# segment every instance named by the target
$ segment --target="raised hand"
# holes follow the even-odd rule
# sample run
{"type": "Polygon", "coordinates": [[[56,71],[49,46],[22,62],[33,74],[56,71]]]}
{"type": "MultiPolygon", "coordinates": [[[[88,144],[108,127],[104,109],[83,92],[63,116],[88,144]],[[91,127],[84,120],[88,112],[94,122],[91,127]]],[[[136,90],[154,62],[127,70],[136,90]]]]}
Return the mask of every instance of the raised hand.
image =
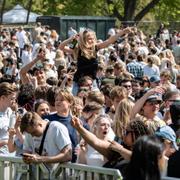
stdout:
{"type": "Polygon", "coordinates": [[[16,133],[15,129],[14,128],[10,128],[8,129],[9,137],[10,138],[12,138],[16,133]]]}
{"type": "Polygon", "coordinates": [[[46,50],[42,48],[40,48],[38,54],[37,55],[37,59],[41,60],[41,61],[45,60],[46,52],[46,50]]]}
{"type": "Polygon", "coordinates": [[[77,129],[82,126],[82,123],[80,119],[74,116],[73,115],[71,122],[72,126],[77,129]]]}

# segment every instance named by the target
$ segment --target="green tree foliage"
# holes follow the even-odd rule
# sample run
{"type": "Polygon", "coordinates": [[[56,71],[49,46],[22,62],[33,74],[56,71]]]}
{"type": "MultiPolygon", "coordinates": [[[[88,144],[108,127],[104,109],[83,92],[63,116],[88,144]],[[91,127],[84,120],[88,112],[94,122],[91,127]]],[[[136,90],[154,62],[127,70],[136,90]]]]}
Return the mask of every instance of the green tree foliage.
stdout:
{"type": "Polygon", "coordinates": [[[180,21],[180,1],[178,0],[162,0],[164,1],[160,1],[160,3],[153,9],[151,11],[155,16],[155,17],[157,20],[166,22],[173,21],[180,21]]]}
{"type": "MultiPolygon", "coordinates": [[[[139,22],[148,14],[150,14],[160,21],[179,20],[180,10],[178,9],[179,5],[179,0],[32,0],[31,10],[39,14],[48,15],[81,15],[104,16],[112,16],[116,18],[121,21],[135,21],[139,22]]],[[[7,0],[6,3],[5,9],[10,8],[19,3],[25,7],[25,8],[29,7],[29,0],[7,0]]]]}

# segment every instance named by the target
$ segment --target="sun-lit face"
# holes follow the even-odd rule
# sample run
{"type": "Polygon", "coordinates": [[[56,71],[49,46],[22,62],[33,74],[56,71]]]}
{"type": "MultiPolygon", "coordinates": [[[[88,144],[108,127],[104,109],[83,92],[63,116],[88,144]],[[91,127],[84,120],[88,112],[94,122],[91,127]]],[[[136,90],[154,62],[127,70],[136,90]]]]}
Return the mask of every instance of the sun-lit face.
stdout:
{"type": "Polygon", "coordinates": [[[89,46],[90,46],[94,45],[95,41],[95,36],[93,32],[87,32],[85,36],[85,40],[89,46]]]}
{"type": "Polygon", "coordinates": [[[132,83],[129,81],[125,82],[122,82],[121,86],[125,87],[127,89],[128,93],[128,95],[131,95],[132,93],[132,83]]]}
{"type": "Polygon", "coordinates": [[[70,102],[69,102],[60,94],[59,93],[55,99],[55,107],[58,113],[59,112],[64,112],[69,111],[71,103],[70,105],[70,102]]]}
{"type": "Polygon", "coordinates": [[[142,88],[141,87],[140,83],[136,82],[133,82],[132,85],[132,93],[135,94],[140,92],[142,88]]]}
{"type": "Polygon", "coordinates": [[[50,111],[49,107],[47,103],[42,103],[42,105],[41,103],[37,109],[37,113],[41,116],[46,115],[50,113],[50,111]]]}
{"type": "Polygon", "coordinates": [[[3,100],[3,105],[5,108],[10,107],[16,102],[16,93],[13,93],[7,96],[2,96],[3,100]]]}
{"type": "Polygon", "coordinates": [[[46,80],[46,76],[44,71],[42,70],[37,70],[37,72],[36,70],[34,74],[37,79],[38,83],[39,84],[43,84],[46,80]]]}
{"type": "Polygon", "coordinates": [[[109,132],[111,125],[109,120],[105,118],[102,118],[96,125],[96,129],[95,133],[96,131],[96,136],[101,139],[104,139],[107,135],[109,132]]]}
{"type": "Polygon", "coordinates": [[[159,102],[155,101],[156,102],[146,102],[144,106],[143,107],[143,112],[145,117],[149,118],[151,115],[153,117],[154,116],[158,113],[160,105],[159,102]]]}

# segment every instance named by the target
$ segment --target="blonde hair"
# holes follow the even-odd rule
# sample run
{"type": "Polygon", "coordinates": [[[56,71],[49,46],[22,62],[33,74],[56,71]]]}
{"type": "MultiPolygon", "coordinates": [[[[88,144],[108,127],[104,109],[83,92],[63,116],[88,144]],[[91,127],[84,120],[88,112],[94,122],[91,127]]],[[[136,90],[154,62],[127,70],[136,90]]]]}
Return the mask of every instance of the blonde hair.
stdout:
{"type": "Polygon", "coordinates": [[[121,101],[120,102],[116,110],[114,118],[114,124],[113,129],[115,133],[118,137],[122,138],[125,131],[130,121],[130,114],[134,105],[134,103],[130,100],[126,98],[121,101]]]}
{"type": "Polygon", "coordinates": [[[170,80],[171,81],[172,80],[171,73],[169,71],[165,70],[160,73],[160,77],[167,77],[169,81],[170,80]]]}
{"type": "Polygon", "coordinates": [[[81,50],[82,55],[88,59],[95,58],[96,56],[96,47],[95,49],[96,41],[97,41],[95,32],[91,30],[87,29],[79,33],[78,46],[78,47],[75,51],[75,56],[77,57],[80,49],[80,52],[81,50]],[[90,47],[88,43],[87,42],[87,37],[90,36],[90,35],[94,37],[94,42],[92,46],[90,47]]]}
{"type": "Polygon", "coordinates": [[[109,115],[105,114],[101,114],[96,117],[96,118],[93,122],[93,123],[91,131],[92,132],[96,135],[95,133],[96,133],[95,129],[96,129],[97,124],[99,124],[102,119],[107,119],[109,121],[110,125],[112,124],[112,120],[109,115]]]}
{"type": "Polygon", "coordinates": [[[83,109],[83,100],[77,96],[75,96],[74,99],[74,103],[72,107],[72,112],[73,116],[80,117],[81,116],[81,112],[79,112],[77,107],[78,105],[82,106],[83,109]]]}

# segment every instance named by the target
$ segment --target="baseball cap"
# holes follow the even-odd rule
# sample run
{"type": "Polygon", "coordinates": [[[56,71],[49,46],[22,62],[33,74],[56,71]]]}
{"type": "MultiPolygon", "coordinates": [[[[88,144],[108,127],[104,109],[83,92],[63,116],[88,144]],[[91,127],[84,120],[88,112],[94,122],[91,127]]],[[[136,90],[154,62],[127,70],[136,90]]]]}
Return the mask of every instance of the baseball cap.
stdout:
{"type": "Polygon", "coordinates": [[[162,102],[162,98],[161,95],[155,94],[156,95],[152,95],[147,98],[146,102],[157,102],[161,103],[162,102]]]}
{"type": "Polygon", "coordinates": [[[176,135],[174,131],[171,127],[166,125],[167,126],[163,126],[158,129],[155,133],[155,135],[164,139],[166,139],[172,142],[173,145],[176,150],[178,150],[178,147],[176,143],[176,135]]]}
{"type": "Polygon", "coordinates": [[[180,125],[180,100],[177,100],[173,102],[170,107],[170,113],[173,124],[180,125]]]}
{"type": "Polygon", "coordinates": [[[160,77],[158,76],[153,76],[148,80],[151,82],[160,82],[160,77]]]}

